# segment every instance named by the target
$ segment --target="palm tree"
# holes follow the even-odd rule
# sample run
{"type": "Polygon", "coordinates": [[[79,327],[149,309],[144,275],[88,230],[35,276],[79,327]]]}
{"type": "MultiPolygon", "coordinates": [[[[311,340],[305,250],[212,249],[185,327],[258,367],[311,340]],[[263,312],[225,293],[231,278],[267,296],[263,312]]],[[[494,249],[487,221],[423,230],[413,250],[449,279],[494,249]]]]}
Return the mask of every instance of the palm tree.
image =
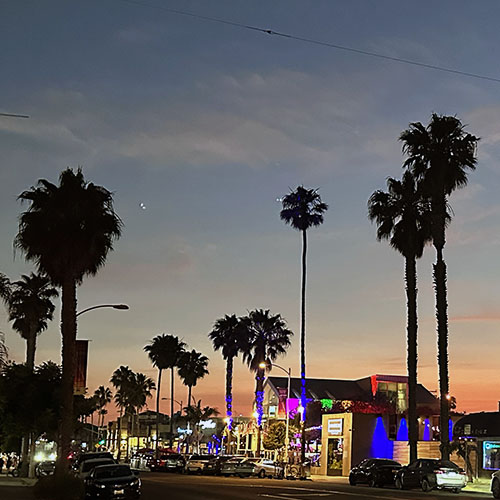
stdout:
{"type": "Polygon", "coordinates": [[[28,209],[20,215],[18,233],[15,239],[15,246],[23,252],[27,260],[35,261],[39,272],[48,275],[53,284],[62,288],[61,332],[62,336],[62,379],[60,429],[60,451],[57,464],[57,474],[62,476],[68,467],[68,460],[73,424],[73,398],[75,346],[76,334],[76,286],[81,284],[85,276],[95,275],[105,263],[107,255],[113,248],[113,243],[121,234],[122,222],[113,209],[113,194],[105,188],[86,181],[80,168],[75,171],[68,168],[60,174],[58,186],[44,179],[40,180],[37,185],[22,193],[18,199],[29,203],[28,209]]]}
{"type": "Polygon", "coordinates": [[[116,389],[114,397],[115,403],[119,409],[118,428],[118,448],[117,459],[120,460],[121,452],[121,432],[123,416],[129,407],[129,389],[135,376],[134,372],[127,366],[122,365],[113,372],[110,381],[115,388],[116,389]]]}
{"type": "Polygon", "coordinates": [[[306,268],[307,246],[307,232],[309,228],[321,225],[323,222],[323,214],[328,209],[328,205],[322,202],[317,189],[307,189],[302,186],[298,186],[295,191],[292,191],[283,198],[282,203],[283,208],[280,213],[280,218],[292,227],[302,233],[302,272],[301,295],[301,358],[300,362],[301,372],[301,404],[303,409],[302,418],[301,449],[301,461],[305,462],[305,444],[306,440],[305,427],[306,408],[307,404],[306,387],[306,364],[305,351],[306,321],[306,268]]]}
{"type": "Polygon", "coordinates": [[[162,370],[166,369],[170,369],[171,383],[170,400],[171,404],[170,409],[170,431],[169,446],[172,447],[173,443],[173,425],[174,403],[174,368],[178,366],[179,360],[186,346],[178,337],[167,334],[163,334],[153,338],[153,340],[143,349],[147,352],[152,364],[158,368],[157,396],[156,405],[156,411],[157,415],[156,424],[156,455],[158,455],[159,427],[159,415],[160,393],[162,370]]]}
{"type": "Polygon", "coordinates": [[[207,357],[193,349],[193,350],[184,352],[181,356],[178,363],[178,373],[183,382],[188,388],[188,405],[190,404],[192,391],[192,387],[197,385],[198,380],[202,379],[205,375],[209,374],[207,367],[209,361],[207,357]]]}
{"type": "Polygon", "coordinates": [[[4,368],[7,364],[8,356],[8,351],[5,342],[5,338],[3,332],[0,332],[0,374],[4,368]]]}
{"type": "Polygon", "coordinates": [[[226,361],[226,396],[225,394],[227,426],[231,433],[233,420],[232,415],[232,390],[233,368],[234,358],[246,349],[246,338],[242,333],[239,319],[234,315],[226,315],[216,321],[212,330],[209,334],[209,337],[212,341],[215,352],[220,349],[223,357],[226,361]]]}
{"type": "Polygon", "coordinates": [[[285,354],[287,349],[291,344],[290,338],[294,333],[286,327],[286,321],[278,314],[272,316],[269,310],[258,309],[250,312],[247,317],[241,318],[241,327],[248,339],[247,347],[243,354],[243,359],[248,365],[251,371],[256,373],[255,405],[257,416],[258,435],[257,440],[257,456],[260,456],[261,442],[261,428],[263,412],[263,403],[264,393],[263,388],[266,368],[261,367],[264,362],[270,368],[269,364],[276,360],[279,356],[285,354]]]}
{"type": "MultiPolygon", "coordinates": [[[[156,433],[155,450],[156,458],[158,458],[159,434],[160,403],[161,395],[161,388],[162,370],[171,368],[171,403],[170,420],[172,426],[173,418],[173,412],[174,396],[173,391],[174,387],[173,380],[173,369],[177,364],[180,356],[184,349],[185,344],[176,337],[168,334],[162,334],[153,338],[148,345],[144,347],[152,363],[158,370],[156,402],[156,433]]],[[[170,434],[173,432],[171,427],[170,434]]]]}
{"type": "Polygon", "coordinates": [[[110,389],[101,385],[95,390],[94,394],[94,398],[96,399],[99,418],[98,424],[99,430],[103,427],[104,423],[104,418],[108,411],[104,408],[112,401],[112,393],[110,389]]]}
{"type": "Polygon", "coordinates": [[[449,402],[448,338],[447,295],[446,281],[447,277],[446,265],[443,256],[446,228],[449,221],[448,210],[448,197],[454,190],[466,186],[468,179],[468,171],[475,170],[477,159],[476,154],[478,138],[464,131],[464,126],[457,117],[432,114],[431,121],[426,127],[419,122],[410,124],[409,128],[401,133],[400,139],[403,144],[403,152],[409,156],[404,164],[422,184],[425,193],[431,203],[431,229],[432,239],[436,252],[436,262],[433,267],[433,275],[435,288],[440,396],[440,423],[441,455],[443,459],[449,459],[449,402]]]}
{"type": "Polygon", "coordinates": [[[21,280],[12,283],[10,296],[8,302],[9,316],[9,320],[13,322],[12,328],[18,332],[27,343],[26,356],[26,365],[30,370],[34,370],[37,335],[48,328],[48,322],[52,320],[55,307],[51,299],[58,296],[58,292],[51,284],[50,279],[46,276],[31,273],[30,275],[22,275],[21,280]]]}
{"type": "Polygon", "coordinates": [[[10,295],[11,291],[11,283],[8,277],[2,273],[0,273],[0,299],[4,301],[7,305],[10,295]]]}
{"type": "Polygon", "coordinates": [[[430,228],[430,206],[428,202],[422,195],[421,187],[416,182],[411,172],[406,170],[401,181],[391,178],[387,180],[388,192],[378,190],[373,193],[368,202],[368,208],[369,218],[377,223],[377,240],[389,240],[391,247],[403,255],[405,262],[405,274],[407,301],[407,358],[408,380],[408,418],[410,462],[417,459],[418,424],[416,410],[417,368],[417,331],[418,327],[417,318],[417,284],[416,259],[422,257],[425,245],[431,241],[430,228]]]}
{"type": "Polygon", "coordinates": [[[192,435],[196,444],[197,451],[195,452],[199,453],[199,426],[200,422],[210,419],[213,416],[217,416],[219,413],[217,409],[212,407],[207,406],[201,407],[201,399],[197,401],[196,400],[194,405],[189,405],[184,408],[185,413],[187,422],[192,426],[193,431],[192,435]]]}

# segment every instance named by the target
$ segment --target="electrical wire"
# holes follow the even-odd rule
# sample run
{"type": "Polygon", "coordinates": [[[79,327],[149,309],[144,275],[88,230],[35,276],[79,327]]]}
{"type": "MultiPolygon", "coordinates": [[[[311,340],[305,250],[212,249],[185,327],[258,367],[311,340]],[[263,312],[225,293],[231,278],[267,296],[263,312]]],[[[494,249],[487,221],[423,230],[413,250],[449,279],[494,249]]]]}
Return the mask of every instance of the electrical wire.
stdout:
{"type": "Polygon", "coordinates": [[[232,21],[225,19],[197,14],[192,12],[174,9],[137,0],[115,0],[123,3],[152,8],[175,14],[202,20],[260,32],[266,34],[311,44],[377,58],[437,71],[449,73],[493,82],[500,83],[500,78],[493,77],[446,67],[426,63],[413,60],[386,55],[381,53],[364,50],[352,47],[323,41],[274,30],[232,21]]]}

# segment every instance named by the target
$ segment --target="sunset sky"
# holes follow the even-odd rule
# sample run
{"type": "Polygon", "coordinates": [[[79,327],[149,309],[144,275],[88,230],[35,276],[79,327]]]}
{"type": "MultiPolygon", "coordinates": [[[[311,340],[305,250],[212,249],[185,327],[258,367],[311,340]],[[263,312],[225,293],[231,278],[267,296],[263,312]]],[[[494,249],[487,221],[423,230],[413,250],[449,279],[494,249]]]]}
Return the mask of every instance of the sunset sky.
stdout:
{"type": "MultiPolygon", "coordinates": [[[[21,206],[15,197],[44,177],[54,183],[63,168],[82,166],[87,179],[114,191],[115,209],[124,222],[123,234],[99,276],[86,279],[78,291],[79,310],[99,303],[124,302],[130,311],[99,310],[80,316],[78,337],[90,339],[88,390],[107,383],[111,374],[122,363],[157,378],[142,347],[158,333],[172,333],[210,358],[210,374],[192,391],[196,397],[224,412],[224,364],[219,353],[214,353],[207,335],[216,319],[226,314],[242,315],[256,307],[282,314],[295,334],[291,350],[277,363],[299,374],[300,235],[279,220],[279,198],[300,184],[317,189],[330,208],[321,227],[309,231],[307,367],[308,377],[356,379],[373,374],[406,374],[406,325],[403,257],[375,238],[376,229],[367,218],[367,198],[391,176],[400,177],[403,158],[398,136],[413,120],[427,123],[432,112],[457,115],[480,140],[478,165],[467,187],[450,197],[454,213],[444,253],[448,268],[451,391],[463,411],[494,411],[500,396],[498,360],[500,356],[500,83],[442,72],[320,46],[169,12],[153,6],[162,6],[418,62],[499,78],[498,60],[500,4],[496,1],[470,2],[456,0],[408,2],[386,1],[224,0],[73,0],[6,0],[0,5],[0,112],[26,113],[30,119],[0,118],[0,271],[15,279],[33,269],[12,247],[21,206]]],[[[429,247],[418,264],[419,294],[419,381],[431,390],[438,389],[432,269],[434,250],[429,247]]],[[[248,414],[255,382],[246,366],[236,363],[234,411],[248,414]]],[[[56,319],[39,338],[37,361],[60,360],[59,304],[56,319]]],[[[0,319],[12,360],[24,360],[24,342],[10,328],[4,309],[0,319]]],[[[178,382],[176,399],[186,401],[186,391],[178,382]]],[[[161,396],[169,397],[166,383],[161,396]]]]}

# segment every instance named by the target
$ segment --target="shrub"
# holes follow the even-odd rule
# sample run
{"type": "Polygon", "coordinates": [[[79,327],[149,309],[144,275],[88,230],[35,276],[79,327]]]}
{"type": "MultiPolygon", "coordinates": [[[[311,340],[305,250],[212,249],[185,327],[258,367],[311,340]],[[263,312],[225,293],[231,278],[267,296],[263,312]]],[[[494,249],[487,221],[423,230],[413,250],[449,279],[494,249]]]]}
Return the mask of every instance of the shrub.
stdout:
{"type": "Polygon", "coordinates": [[[67,474],[61,477],[57,477],[54,475],[44,477],[37,481],[34,487],[34,494],[36,499],[43,500],[80,500],[84,498],[84,485],[83,481],[70,474],[67,474]]]}

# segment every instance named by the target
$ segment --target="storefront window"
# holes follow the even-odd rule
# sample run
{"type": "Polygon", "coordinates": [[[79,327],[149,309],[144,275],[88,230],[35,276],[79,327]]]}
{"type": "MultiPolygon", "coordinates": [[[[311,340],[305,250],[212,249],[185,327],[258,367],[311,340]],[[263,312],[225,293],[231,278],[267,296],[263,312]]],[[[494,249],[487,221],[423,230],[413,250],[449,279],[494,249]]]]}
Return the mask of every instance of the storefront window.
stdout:
{"type": "Polygon", "coordinates": [[[500,470],[500,442],[485,441],[483,444],[483,469],[488,470],[500,470]]]}

